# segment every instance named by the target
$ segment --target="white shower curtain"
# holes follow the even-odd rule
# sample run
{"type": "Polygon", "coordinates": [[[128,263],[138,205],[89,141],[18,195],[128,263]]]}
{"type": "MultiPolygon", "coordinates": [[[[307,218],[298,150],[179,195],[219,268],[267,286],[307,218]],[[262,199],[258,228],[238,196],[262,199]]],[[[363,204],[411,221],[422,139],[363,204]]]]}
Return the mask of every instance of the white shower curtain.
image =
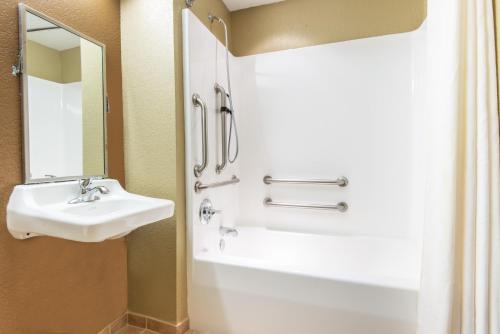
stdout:
{"type": "Polygon", "coordinates": [[[427,107],[425,112],[428,116],[428,159],[423,252],[421,289],[419,299],[418,334],[500,334],[500,200],[498,111],[497,103],[493,0],[429,0],[427,24],[427,107]]]}

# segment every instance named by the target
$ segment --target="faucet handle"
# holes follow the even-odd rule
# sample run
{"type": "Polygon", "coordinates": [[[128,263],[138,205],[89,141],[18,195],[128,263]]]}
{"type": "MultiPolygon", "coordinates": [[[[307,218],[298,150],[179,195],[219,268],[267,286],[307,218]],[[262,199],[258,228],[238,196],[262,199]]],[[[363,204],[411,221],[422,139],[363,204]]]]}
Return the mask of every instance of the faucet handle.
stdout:
{"type": "Polygon", "coordinates": [[[199,217],[202,224],[209,224],[212,218],[215,214],[223,212],[220,210],[215,210],[210,200],[208,199],[204,199],[201,204],[200,206],[199,213],[199,217]]]}
{"type": "Polygon", "coordinates": [[[87,189],[90,185],[92,183],[92,179],[90,178],[82,178],[78,180],[79,182],[80,190],[82,194],[86,193],[87,189]]]}

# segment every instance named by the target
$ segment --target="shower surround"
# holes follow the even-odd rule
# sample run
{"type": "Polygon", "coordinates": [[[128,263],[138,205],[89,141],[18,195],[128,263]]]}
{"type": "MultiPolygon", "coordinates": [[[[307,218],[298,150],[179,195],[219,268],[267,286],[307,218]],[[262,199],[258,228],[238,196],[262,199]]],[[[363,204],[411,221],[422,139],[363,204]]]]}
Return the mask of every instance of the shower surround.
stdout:
{"type": "Polygon", "coordinates": [[[219,84],[227,88],[224,47],[189,10],[183,10],[187,196],[189,315],[192,328],[205,332],[221,334],[255,334],[288,333],[410,334],[415,332],[417,294],[419,286],[421,229],[422,222],[424,153],[420,148],[424,118],[422,105],[424,26],[412,32],[315,46],[230,59],[235,115],[240,137],[240,156],[219,175],[214,171],[221,158],[220,117],[214,85],[219,84]],[[208,167],[199,178],[194,177],[193,166],[201,162],[201,131],[200,110],[191,101],[195,92],[206,102],[208,122],[208,167]],[[277,178],[312,179],[336,179],[344,175],[350,180],[347,186],[265,184],[262,178],[267,175],[277,178]],[[324,204],[349,203],[347,212],[265,207],[264,198],[279,202],[306,204],[324,204]],[[197,217],[200,203],[208,197],[216,209],[223,210],[204,226],[197,217]],[[195,192],[194,182],[208,183],[230,180],[234,174],[242,181],[238,184],[195,192]],[[238,236],[220,236],[219,226],[237,228],[238,236]]]}

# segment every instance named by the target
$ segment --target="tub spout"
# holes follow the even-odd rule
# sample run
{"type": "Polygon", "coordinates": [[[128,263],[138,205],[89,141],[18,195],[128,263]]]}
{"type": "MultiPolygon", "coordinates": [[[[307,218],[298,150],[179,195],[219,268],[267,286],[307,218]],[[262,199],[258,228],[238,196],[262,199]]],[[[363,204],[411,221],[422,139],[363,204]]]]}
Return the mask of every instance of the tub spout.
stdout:
{"type": "Polygon", "coordinates": [[[233,228],[229,228],[221,226],[220,225],[219,232],[222,237],[223,237],[227,235],[234,237],[236,237],[238,236],[238,232],[237,229],[233,228]]]}

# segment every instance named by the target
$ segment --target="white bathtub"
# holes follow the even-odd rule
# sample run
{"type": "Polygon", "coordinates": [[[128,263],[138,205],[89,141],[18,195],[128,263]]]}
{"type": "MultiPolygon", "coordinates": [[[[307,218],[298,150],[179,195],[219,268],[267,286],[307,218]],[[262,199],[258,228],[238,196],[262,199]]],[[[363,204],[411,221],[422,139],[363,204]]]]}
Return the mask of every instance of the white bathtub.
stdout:
{"type": "Polygon", "coordinates": [[[370,237],[318,235],[277,231],[254,227],[238,227],[239,236],[235,238],[226,236],[224,252],[219,249],[220,237],[215,226],[203,230],[202,248],[195,252],[192,267],[192,274],[190,308],[192,327],[205,333],[218,334],[302,334],[306,333],[323,334],[398,334],[415,333],[416,303],[419,278],[418,244],[409,240],[370,237]]]}

